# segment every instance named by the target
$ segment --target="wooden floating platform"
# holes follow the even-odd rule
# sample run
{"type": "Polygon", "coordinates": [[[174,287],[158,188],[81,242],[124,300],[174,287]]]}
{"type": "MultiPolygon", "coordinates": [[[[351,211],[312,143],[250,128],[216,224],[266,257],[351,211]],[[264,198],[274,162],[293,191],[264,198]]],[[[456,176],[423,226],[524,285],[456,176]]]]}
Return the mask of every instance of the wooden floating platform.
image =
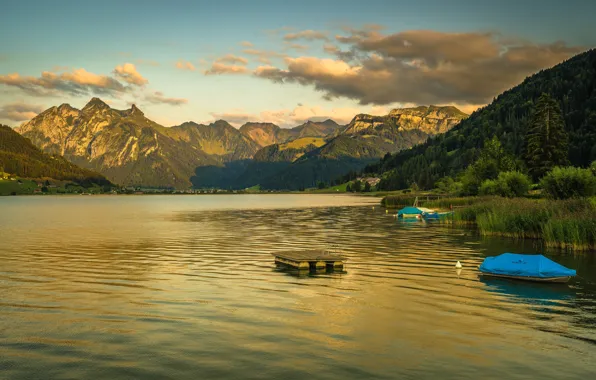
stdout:
{"type": "Polygon", "coordinates": [[[343,268],[344,262],[347,261],[347,257],[321,250],[307,250],[303,251],[296,251],[273,253],[272,254],[275,258],[275,263],[288,265],[298,269],[308,269],[333,268],[343,268]]]}

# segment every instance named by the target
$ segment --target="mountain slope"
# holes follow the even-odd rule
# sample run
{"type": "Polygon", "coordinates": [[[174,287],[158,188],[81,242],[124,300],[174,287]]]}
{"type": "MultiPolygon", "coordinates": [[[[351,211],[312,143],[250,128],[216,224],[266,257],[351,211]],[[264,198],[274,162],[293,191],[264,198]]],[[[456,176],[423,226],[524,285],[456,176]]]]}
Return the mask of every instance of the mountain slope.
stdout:
{"type": "Polygon", "coordinates": [[[227,166],[223,169],[212,168],[207,171],[199,169],[192,183],[199,187],[217,183],[224,187],[241,188],[260,184],[262,188],[275,189],[295,189],[314,186],[320,181],[328,182],[350,171],[361,169],[389,152],[395,152],[426,141],[428,137],[448,130],[467,116],[453,107],[440,107],[430,106],[394,110],[387,116],[358,115],[346,126],[341,128],[334,122],[330,120],[320,123],[308,122],[291,130],[298,134],[318,134],[328,136],[324,138],[303,137],[286,143],[272,144],[261,149],[255,154],[254,160],[227,166]]]}
{"type": "Polygon", "coordinates": [[[110,185],[110,183],[106,178],[99,174],[79,167],[69,162],[57,155],[53,156],[44,153],[32,144],[31,141],[20,135],[11,128],[7,126],[0,125],[0,170],[20,177],[31,178],[51,178],[59,180],[70,180],[82,183],[94,183],[100,185],[110,185]]]}
{"type": "Polygon", "coordinates": [[[431,188],[436,180],[445,176],[455,176],[476,159],[486,139],[497,136],[508,152],[520,157],[523,150],[523,143],[529,118],[533,106],[542,93],[548,93],[559,102],[564,116],[567,131],[569,135],[569,157],[572,164],[578,166],[587,166],[591,161],[596,160],[596,50],[591,50],[529,77],[519,85],[501,94],[489,105],[475,112],[468,118],[447,133],[435,137],[420,145],[385,158],[379,162],[366,168],[365,171],[371,173],[385,173],[385,179],[379,184],[382,189],[398,189],[407,187],[414,182],[422,188],[431,188]]]}
{"type": "Polygon", "coordinates": [[[273,144],[284,142],[290,139],[291,133],[289,129],[283,129],[272,123],[262,123],[250,122],[241,126],[239,130],[241,133],[255,142],[261,147],[264,147],[273,144]]]}
{"type": "Polygon", "coordinates": [[[315,186],[319,181],[328,182],[350,171],[360,170],[377,159],[390,152],[395,152],[412,147],[425,141],[431,136],[448,131],[468,115],[453,107],[422,106],[414,108],[395,109],[385,116],[374,116],[363,114],[358,115],[333,138],[323,145],[304,154],[281,172],[266,179],[261,185],[266,188],[288,188],[292,189],[315,186]]]}
{"type": "Polygon", "coordinates": [[[217,160],[221,162],[251,158],[260,147],[257,143],[248,137],[242,134],[235,128],[225,121],[219,120],[211,124],[207,125],[190,122],[184,123],[180,125],[165,129],[164,133],[168,136],[178,141],[191,146],[196,147],[217,160]]]}
{"type": "Polygon", "coordinates": [[[262,147],[268,146],[274,144],[278,144],[306,137],[325,137],[333,134],[341,128],[335,121],[328,119],[321,122],[310,121],[290,129],[283,128],[271,123],[247,123],[240,127],[240,132],[244,135],[248,137],[262,147]]]}
{"type": "Polygon", "coordinates": [[[20,127],[17,130],[45,152],[62,155],[70,161],[78,165],[95,170],[107,176],[110,180],[123,185],[133,185],[186,188],[191,185],[190,178],[198,166],[211,165],[220,165],[224,162],[252,157],[259,147],[256,143],[242,135],[239,131],[222,120],[207,126],[193,123],[188,123],[170,128],[166,128],[150,120],[134,105],[130,109],[121,111],[113,109],[98,98],[93,98],[81,111],[66,104],[48,109],[20,127]]]}

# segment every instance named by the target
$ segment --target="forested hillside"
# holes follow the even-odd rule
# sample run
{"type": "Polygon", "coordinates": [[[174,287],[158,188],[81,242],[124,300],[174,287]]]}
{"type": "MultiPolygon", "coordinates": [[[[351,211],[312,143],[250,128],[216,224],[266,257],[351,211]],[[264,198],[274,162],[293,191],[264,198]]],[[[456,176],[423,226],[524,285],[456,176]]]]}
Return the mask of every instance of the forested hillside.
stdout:
{"type": "Polygon", "coordinates": [[[59,156],[54,156],[44,153],[32,144],[29,139],[23,137],[8,126],[0,125],[0,170],[16,176],[30,178],[51,178],[59,180],[72,180],[80,183],[104,185],[108,185],[111,183],[101,175],[95,172],[81,168],[67,161],[63,158],[59,156]]]}
{"type": "Polygon", "coordinates": [[[406,188],[415,183],[419,188],[430,189],[438,179],[447,176],[455,176],[477,159],[485,141],[495,136],[499,139],[506,152],[520,158],[524,150],[524,138],[534,105],[543,92],[549,94],[560,104],[565,123],[565,128],[569,137],[569,160],[572,165],[585,167],[596,159],[596,50],[589,50],[549,69],[541,71],[527,79],[519,85],[501,94],[489,105],[477,111],[448,132],[431,138],[425,143],[392,155],[388,154],[379,162],[368,166],[364,169],[365,173],[385,173],[379,187],[386,190],[406,188]]]}

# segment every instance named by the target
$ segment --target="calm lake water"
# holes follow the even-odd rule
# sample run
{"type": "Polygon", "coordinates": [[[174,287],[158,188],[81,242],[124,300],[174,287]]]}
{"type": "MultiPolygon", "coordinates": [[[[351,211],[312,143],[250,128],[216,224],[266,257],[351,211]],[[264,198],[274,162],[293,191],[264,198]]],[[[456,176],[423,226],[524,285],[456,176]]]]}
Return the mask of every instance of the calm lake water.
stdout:
{"type": "Polygon", "coordinates": [[[0,379],[513,379],[593,379],[596,373],[596,253],[565,255],[549,253],[556,261],[578,270],[580,277],[563,286],[480,279],[476,268],[486,256],[508,251],[534,253],[533,244],[501,239],[482,240],[469,231],[431,224],[398,222],[379,207],[371,208],[376,199],[328,195],[208,195],[200,196],[0,197],[0,379]],[[307,274],[277,269],[270,253],[291,249],[326,248],[336,246],[350,258],[343,272],[307,274]],[[453,266],[458,259],[465,265],[459,274],[453,266]]]}

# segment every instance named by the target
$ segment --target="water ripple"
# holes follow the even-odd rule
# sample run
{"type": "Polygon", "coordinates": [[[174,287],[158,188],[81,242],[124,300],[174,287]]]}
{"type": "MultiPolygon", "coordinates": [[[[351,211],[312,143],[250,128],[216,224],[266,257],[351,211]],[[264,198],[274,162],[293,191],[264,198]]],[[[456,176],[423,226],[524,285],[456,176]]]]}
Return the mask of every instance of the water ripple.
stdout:
{"type": "MultiPolygon", "coordinates": [[[[483,279],[476,269],[486,256],[508,251],[533,252],[533,245],[501,239],[482,240],[465,231],[432,224],[399,222],[378,207],[348,206],[354,199],[343,196],[287,196],[115,197],[64,197],[43,199],[18,198],[0,199],[0,376],[12,379],[59,378],[296,378],[345,379],[376,378],[478,378],[478,372],[489,378],[588,378],[593,372],[596,338],[596,261],[592,255],[557,256],[556,260],[576,269],[584,276],[568,285],[554,286],[483,279]],[[298,272],[275,266],[271,252],[329,247],[340,251],[349,259],[343,271],[298,272]],[[459,259],[465,266],[458,272],[453,264],[459,259]]],[[[372,200],[356,198],[359,205],[372,200]]]]}

